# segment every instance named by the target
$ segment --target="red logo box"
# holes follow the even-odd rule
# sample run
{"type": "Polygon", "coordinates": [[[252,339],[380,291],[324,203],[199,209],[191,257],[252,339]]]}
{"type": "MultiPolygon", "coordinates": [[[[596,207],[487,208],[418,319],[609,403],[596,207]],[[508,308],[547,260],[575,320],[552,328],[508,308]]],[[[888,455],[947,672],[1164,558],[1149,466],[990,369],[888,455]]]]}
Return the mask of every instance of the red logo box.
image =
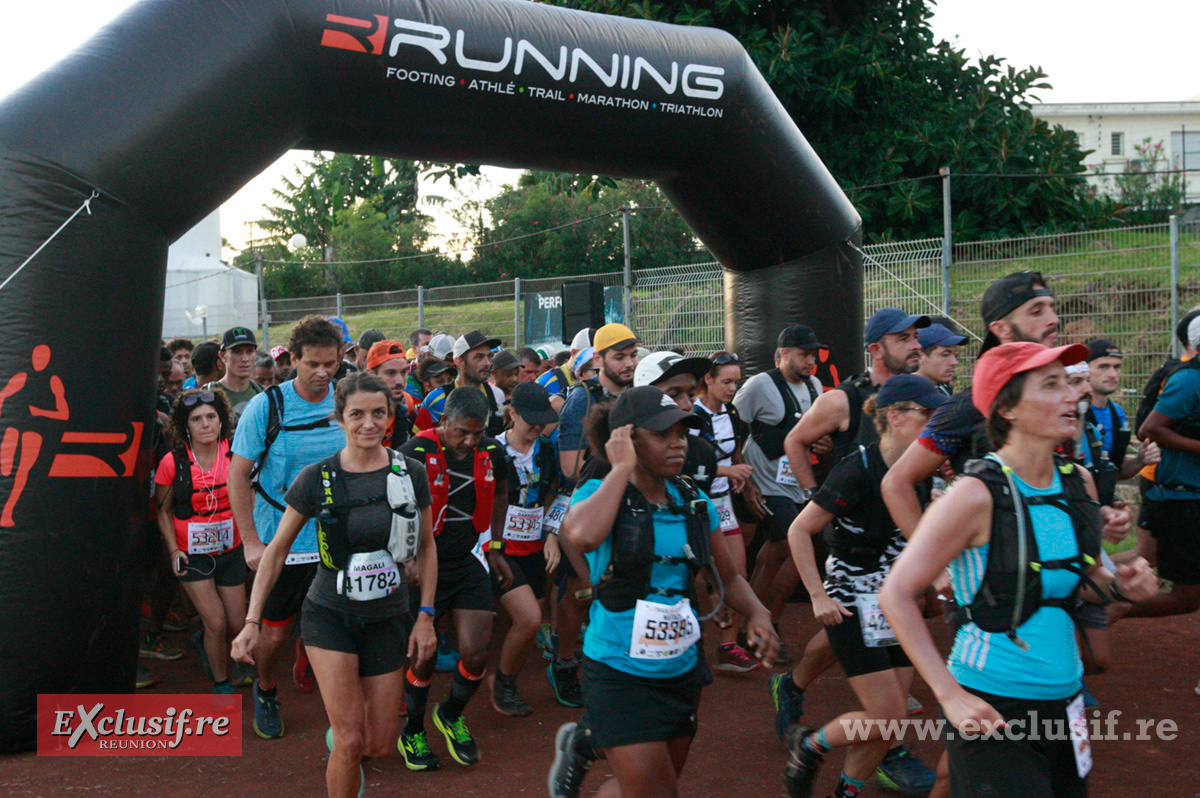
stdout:
{"type": "Polygon", "coordinates": [[[39,756],[240,756],[242,752],[242,695],[46,694],[37,698],[37,752],[39,756]]]}

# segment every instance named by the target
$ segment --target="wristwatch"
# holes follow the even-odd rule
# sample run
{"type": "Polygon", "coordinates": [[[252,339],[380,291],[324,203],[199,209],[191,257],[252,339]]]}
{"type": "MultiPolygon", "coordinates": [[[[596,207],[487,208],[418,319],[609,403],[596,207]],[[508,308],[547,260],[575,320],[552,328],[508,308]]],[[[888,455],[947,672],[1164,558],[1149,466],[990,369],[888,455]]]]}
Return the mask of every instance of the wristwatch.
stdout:
{"type": "Polygon", "coordinates": [[[811,488],[801,488],[800,495],[800,504],[802,505],[806,503],[811,499],[815,492],[815,489],[811,488]]]}
{"type": "Polygon", "coordinates": [[[419,613],[424,613],[428,615],[432,618],[436,618],[436,608],[433,606],[420,606],[418,610],[419,613]]]}
{"type": "Polygon", "coordinates": [[[504,552],[505,548],[505,540],[491,540],[488,544],[488,551],[500,552],[504,552]]]}

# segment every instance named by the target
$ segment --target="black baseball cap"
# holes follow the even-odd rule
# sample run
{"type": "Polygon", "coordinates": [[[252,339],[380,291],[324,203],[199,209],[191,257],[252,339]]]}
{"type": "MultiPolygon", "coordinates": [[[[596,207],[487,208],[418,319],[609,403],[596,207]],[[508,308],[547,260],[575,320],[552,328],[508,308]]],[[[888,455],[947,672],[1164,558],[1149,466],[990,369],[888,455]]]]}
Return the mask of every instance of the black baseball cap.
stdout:
{"type": "Polygon", "coordinates": [[[930,409],[935,409],[949,398],[941,392],[927,379],[916,374],[905,373],[890,377],[879,389],[875,401],[877,407],[886,407],[901,401],[911,401],[930,409]]]}
{"type": "Polygon", "coordinates": [[[244,327],[234,327],[224,332],[221,350],[224,351],[242,345],[250,345],[257,348],[256,338],[253,331],[244,327]]]}
{"type": "MultiPolygon", "coordinates": [[[[1047,282],[1039,272],[1031,271],[1022,271],[1010,274],[995,281],[985,292],[981,302],[981,314],[985,327],[995,321],[999,321],[1030,300],[1044,296],[1055,296],[1047,286],[1047,282]]],[[[999,339],[989,330],[985,335],[980,354],[999,344],[999,339]]]]}
{"type": "Polygon", "coordinates": [[[1087,360],[1089,363],[1094,360],[1104,357],[1112,357],[1123,358],[1124,354],[1118,345],[1109,339],[1095,339],[1087,343],[1089,354],[1087,360]]]}
{"type": "Polygon", "coordinates": [[[654,432],[662,432],[681,422],[692,428],[697,429],[702,425],[698,417],[679,408],[678,404],[657,387],[651,386],[641,386],[627,389],[614,403],[610,416],[610,427],[614,429],[630,424],[654,432]]]}
{"type": "Polygon", "coordinates": [[[928,327],[931,322],[928,316],[910,314],[903,310],[896,308],[884,308],[873,313],[866,323],[864,330],[864,339],[867,344],[875,343],[882,339],[885,335],[899,333],[914,327],[918,329],[928,327]]]}
{"type": "Polygon", "coordinates": [[[492,363],[492,371],[505,371],[520,368],[521,362],[514,353],[508,350],[504,350],[494,355],[492,363]]]}
{"type": "Polygon", "coordinates": [[[444,361],[436,358],[431,357],[429,363],[423,367],[421,374],[422,378],[427,379],[435,377],[448,371],[457,376],[457,369],[444,361]]]}
{"type": "Polygon", "coordinates": [[[359,348],[365,351],[369,351],[371,347],[378,342],[386,339],[385,335],[382,331],[373,328],[365,331],[361,334],[358,343],[359,348]]]}
{"type": "Polygon", "coordinates": [[[514,411],[526,422],[532,425],[545,425],[558,423],[560,416],[551,406],[549,393],[543,386],[535,382],[525,382],[517,385],[512,392],[510,403],[514,411]]]}
{"type": "Polygon", "coordinates": [[[473,330],[456,339],[452,352],[454,357],[460,357],[472,350],[482,346],[486,346],[490,350],[502,344],[501,339],[489,338],[479,330],[473,330]]]}
{"type": "Polygon", "coordinates": [[[780,332],[777,341],[777,348],[797,348],[805,350],[827,350],[828,346],[818,341],[816,334],[810,326],[802,324],[798,324],[786,328],[780,332]]]}

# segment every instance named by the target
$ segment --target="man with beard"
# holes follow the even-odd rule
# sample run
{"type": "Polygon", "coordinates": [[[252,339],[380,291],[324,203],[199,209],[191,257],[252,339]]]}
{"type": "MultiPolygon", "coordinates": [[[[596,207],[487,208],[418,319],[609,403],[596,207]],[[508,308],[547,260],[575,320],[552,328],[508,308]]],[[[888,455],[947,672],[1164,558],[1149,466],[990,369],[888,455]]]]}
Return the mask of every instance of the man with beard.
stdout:
{"type": "MultiPolygon", "coordinates": [[[[612,322],[596,330],[593,338],[599,372],[597,376],[577,383],[570,390],[560,413],[558,446],[561,472],[560,495],[570,497],[586,459],[586,444],[583,433],[585,419],[594,405],[620,396],[632,385],[638,362],[638,338],[628,326],[612,322]]],[[[548,677],[560,705],[582,707],[582,694],[579,679],[580,662],[575,653],[586,607],[587,596],[590,588],[586,571],[578,573],[571,561],[577,555],[560,539],[565,554],[559,566],[558,588],[562,597],[557,618],[557,647],[554,660],[547,669],[548,677]]],[[[586,332],[581,331],[572,345],[584,343],[586,332]]]]}
{"type": "Polygon", "coordinates": [[[503,391],[488,382],[492,374],[492,349],[502,344],[499,339],[489,338],[477,329],[460,336],[454,343],[452,353],[458,376],[455,383],[430,392],[421,403],[428,412],[434,425],[440,422],[447,396],[456,387],[474,387],[483,392],[489,408],[489,414],[485,431],[490,438],[504,431],[504,405],[506,401],[503,391]]]}
{"type": "Polygon", "coordinates": [[[542,360],[537,351],[530,347],[523,347],[516,350],[515,353],[521,363],[521,365],[518,377],[518,382],[527,382],[536,381],[541,372],[541,364],[542,360]]]}
{"type": "Polygon", "coordinates": [[[364,362],[365,367],[384,381],[388,386],[391,393],[393,412],[382,445],[391,448],[398,448],[410,438],[418,404],[405,390],[411,367],[403,347],[398,341],[383,339],[372,345],[364,362]]]}
{"type": "Polygon", "coordinates": [[[252,330],[244,327],[234,327],[224,333],[220,357],[225,366],[225,374],[220,380],[204,385],[205,388],[223,390],[231,408],[231,422],[236,430],[237,424],[249,401],[262,392],[263,388],[253,381],[252,377],[257,351],[256,339],[252,330]]]}
{"type": "Polygon", "coordinates": [[[492,384],[501,390],[504,395],[504,405],[509,402],[512,392],[520,380],[520,373],[523,365],[517,355],[510,351],[505,350],[495,354],[492,363],[492,384]]]}

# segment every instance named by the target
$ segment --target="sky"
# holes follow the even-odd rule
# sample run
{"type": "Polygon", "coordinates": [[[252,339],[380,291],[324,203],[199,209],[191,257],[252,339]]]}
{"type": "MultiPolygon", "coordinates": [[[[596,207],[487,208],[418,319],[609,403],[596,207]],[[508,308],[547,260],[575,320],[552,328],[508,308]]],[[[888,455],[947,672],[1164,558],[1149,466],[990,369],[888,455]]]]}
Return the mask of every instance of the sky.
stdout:
{"type": "MultiPolygon", "coordinates": [[[[1070,3],[1063,0],[1008,0],[998,3],[975,0],[939,0],[932,22],[935,34],[964,48],[969,56],[998,54],[1017,67],[1040,66],[1055,88],[1037,95],[1042,102],[1179,101],[1200,95],[1200,72],[1188,58],[1194,47],[1195,19],[1184,0],[1143,0],[1137,4],[1122,0],[1093,0],[1088,3],[1070,3]]],[[[8,30],[53,31],[53,36],[9,36],[0,50],[0,99],[46,69],[133,3],[128,0],[61,0],[48,7],[36,3],[8,4],[3,17],[8,30]]],[[[222,233],[232,243],[240,247],[246,240],[250,222],[262,217],[262,204],[271,200],[270,190],[307,155],[294,150],[247,184],[222,207],[222,233]]],[[[512,170],[485,168],[486,181],[474,190],[476,197],[496,192],[504,182],[513,182],[518,173],[512,170]]],[[[442,235],[454,232],[455,223],[444,210],[422,208],[436,217],[435,226],[442,235]]],[[[445,182],[423,188],[427,193],[447,194],[445,182]]]]}

